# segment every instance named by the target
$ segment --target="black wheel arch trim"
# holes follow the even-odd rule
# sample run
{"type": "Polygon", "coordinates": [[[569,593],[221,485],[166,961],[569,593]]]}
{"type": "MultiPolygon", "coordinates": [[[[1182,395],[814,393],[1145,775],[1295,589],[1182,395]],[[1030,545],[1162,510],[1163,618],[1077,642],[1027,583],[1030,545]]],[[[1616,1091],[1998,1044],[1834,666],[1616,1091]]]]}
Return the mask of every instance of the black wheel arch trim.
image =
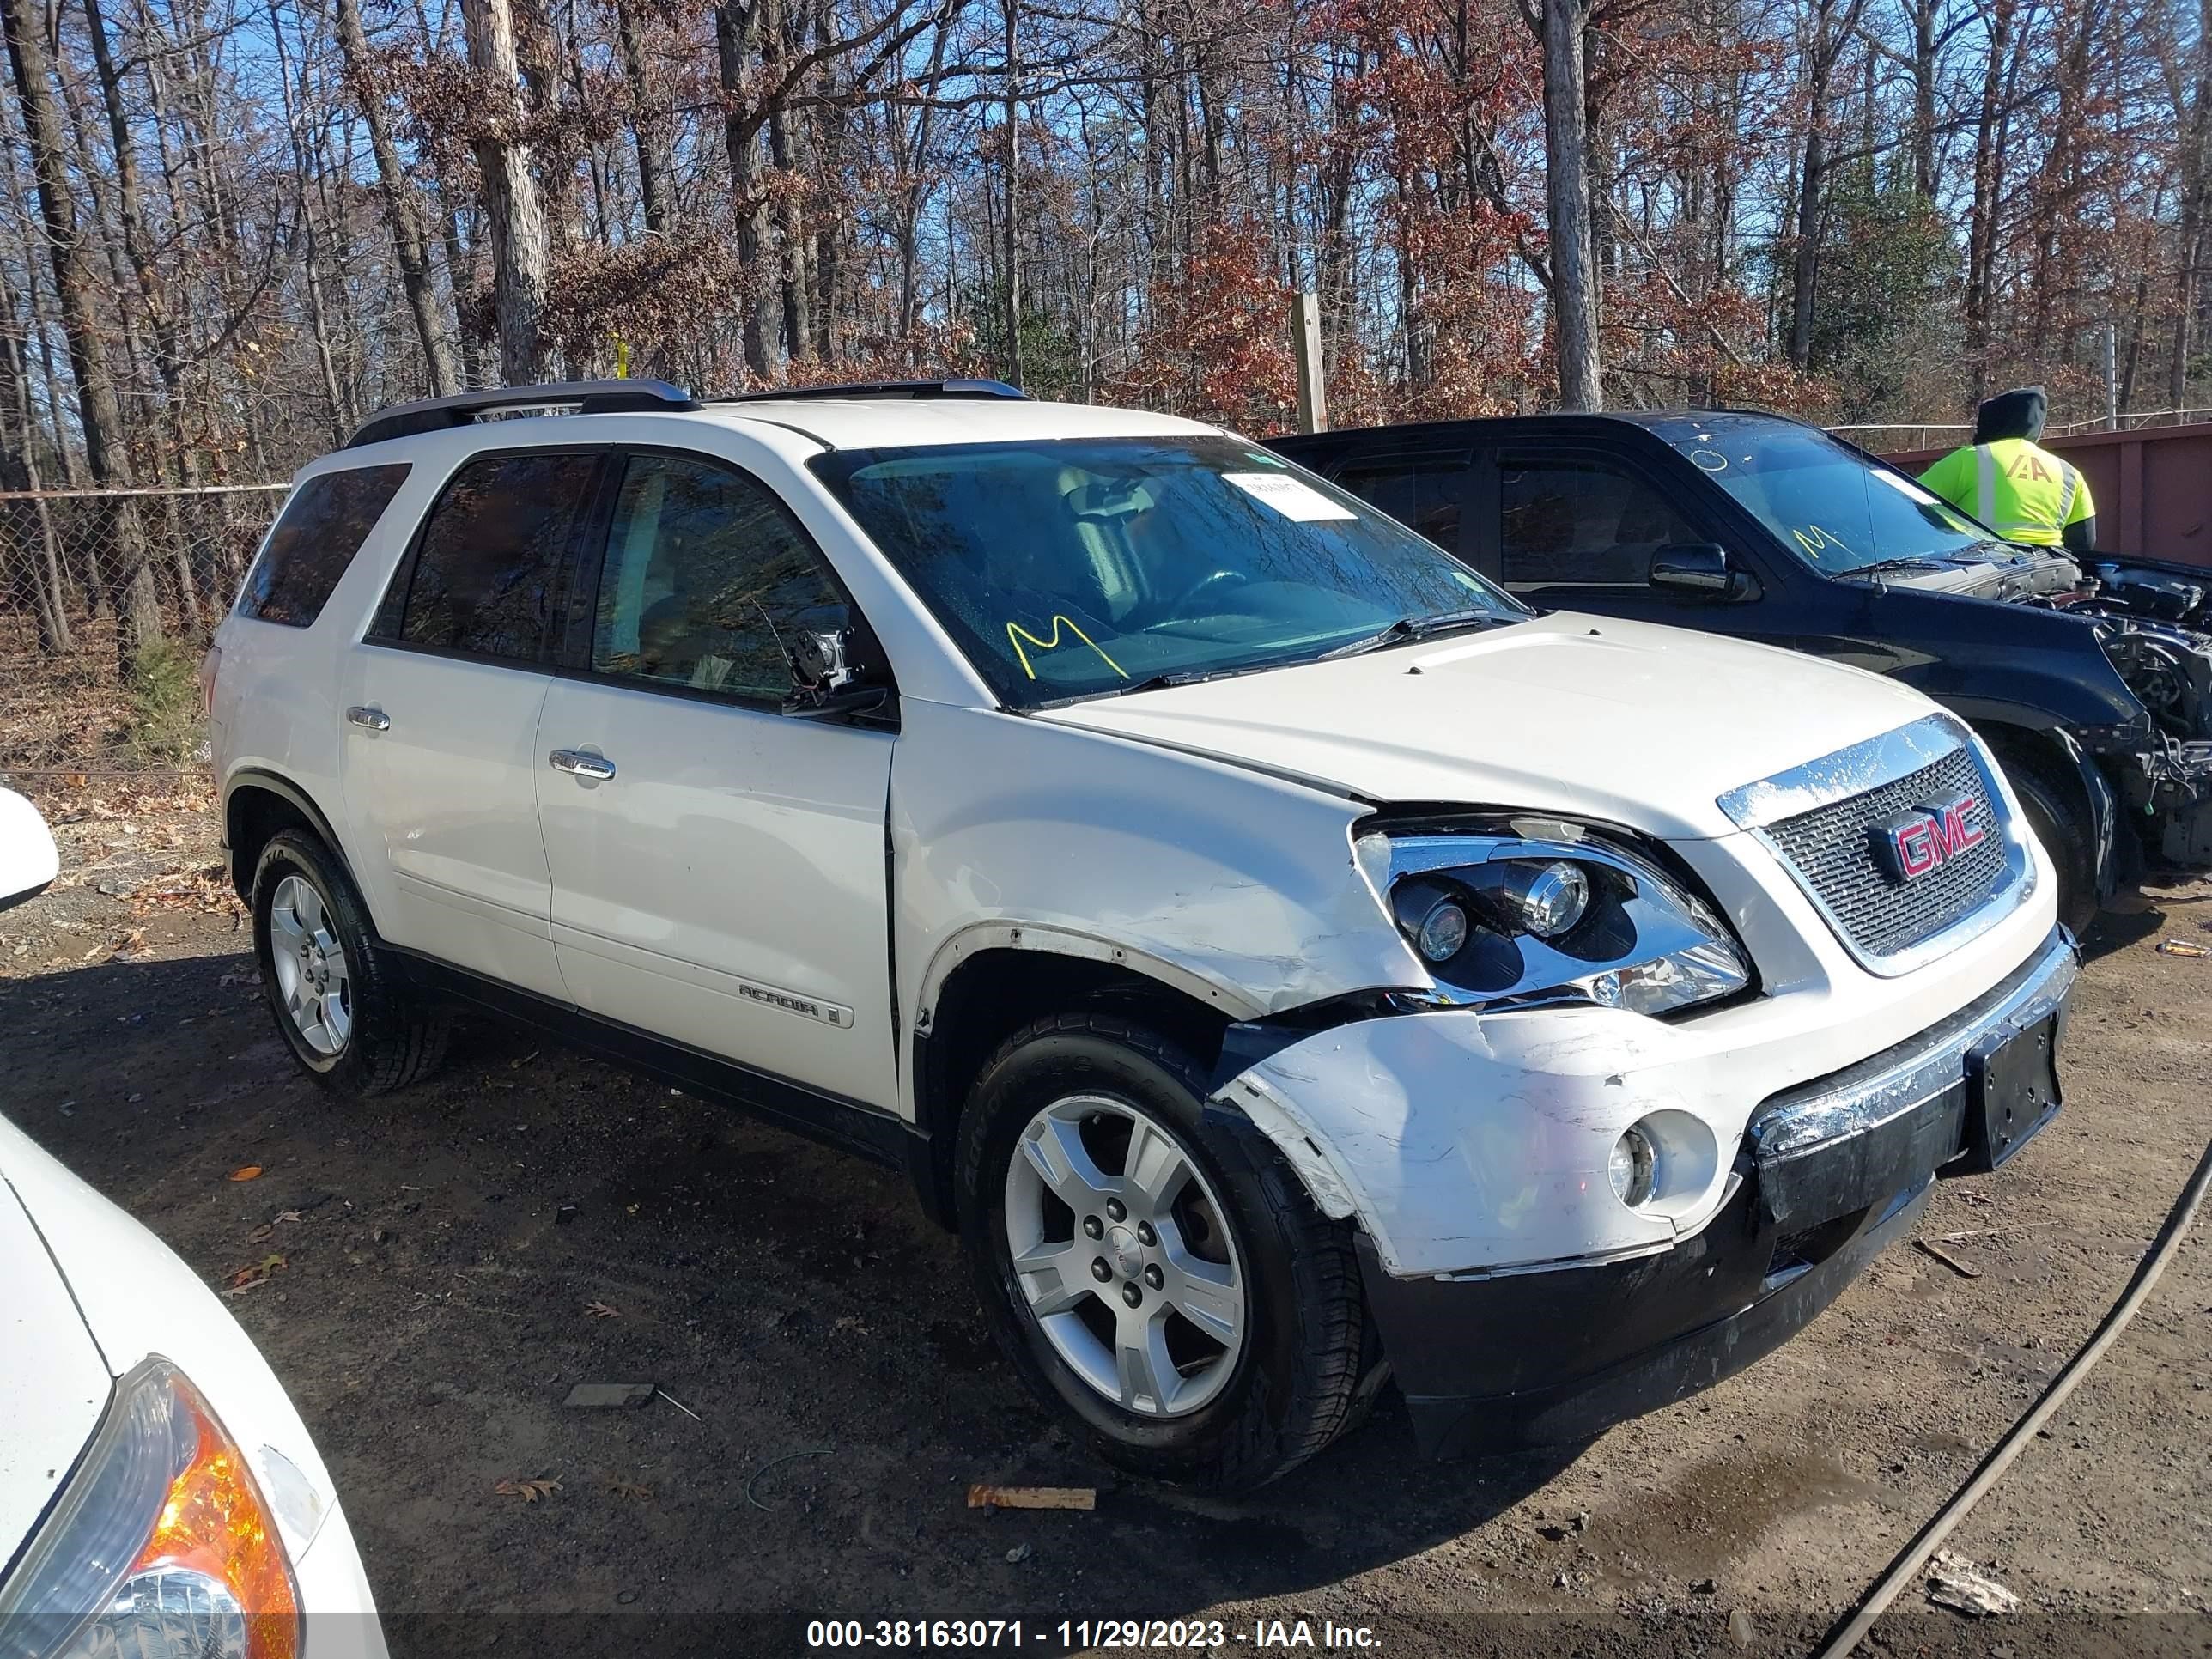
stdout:
{"type": "Polygon", "coordinates": [[[240,868],[230,832],[232,807],[235,796],[243,789],[252,787],[274,795],[298,811],[351,875],[353,866],[331,820],[306,792],[280,775],[261,768],[242,768],[225,781],[222,790],[222,845],[234,891],[249,903],[252,870],[240,868]]]}

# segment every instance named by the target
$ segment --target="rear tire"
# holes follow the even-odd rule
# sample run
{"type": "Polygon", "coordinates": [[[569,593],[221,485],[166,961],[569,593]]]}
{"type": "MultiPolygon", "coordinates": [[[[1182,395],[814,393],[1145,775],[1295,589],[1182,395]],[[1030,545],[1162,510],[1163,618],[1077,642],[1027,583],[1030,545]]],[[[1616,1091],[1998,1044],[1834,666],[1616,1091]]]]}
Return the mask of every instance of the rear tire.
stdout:
{"type": "Polygon", "coordinates": [[[1322,1217],[1271,1143],[1242,1119],[1204,1113],[1205,1073],[1171,1042],[1120,1018],[1085,1012],[1042,1019],[1012,1036],[982,1070],[960,1123],[956,1176],[960,1224],[978,1289],[1000,1345],[1037,1398],[1083,1428],[1100,1456],[1137,1474],[1228,1490],[1249,1489],[1278,1478],[1322,1449],[1349,1425],[1358,1405],[1367,1323],[1350,1227],[1322,1217]],[[1065,1247],[1066,1264],[1038,1265],[1065,1247]]]}
{"type": "Polygon", "coordinates": [[[430,1074],[442,1060],[450,1032],[450,1015],[404,982],[393,960],[369,925],[365,906],[344,867],[318,837],[288,830],[270,838],[257,862],[252,890],[255,951],[262,983],[280,1032],[302,1069],[325,1086],[349,1096],[370,1097],[406,1086],[430,1074]]]}
{"type": "Polygon", "coordinates": [[[2096,826],[2078,788],[2060,774],[2055,763],[2013,747],[1997,751],[2008,781],[2019,799],[2031,827],[2051,859],[2058,875],[2058,920],[2079,938],[2094,921],[2100,908],[2097,890],[2096,826]]]}

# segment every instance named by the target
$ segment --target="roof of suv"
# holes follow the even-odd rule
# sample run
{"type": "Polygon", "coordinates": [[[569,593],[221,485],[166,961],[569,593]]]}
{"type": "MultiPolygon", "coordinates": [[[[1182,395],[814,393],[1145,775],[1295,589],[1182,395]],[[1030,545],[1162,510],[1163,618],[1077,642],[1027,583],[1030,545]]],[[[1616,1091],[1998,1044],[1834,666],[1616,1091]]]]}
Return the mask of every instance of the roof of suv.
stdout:
{"type": "Polygon", "coordinates": [[[1030,440],[1211,434],[1219,428],[1171,416],[1138,410],[1030,400],[1013,388],[987,381],[905,382],[805,388],[698,401],[681,388],[657,380],[603,380],[477,390],[383,410],[360,426],[343,447],[349,450],[421,435],[500,428],[495,442],[512,438],[511,421],[567,418],[553,413],[642,415],[739,425],[769,425],[803,434],[831,448],[872,448],[1030,440]]]}
{"type": "Polygon", "coordinates": [[[836,449],[1078,438],[1215,434],[1220,428],[1184,418],[1143,410],[1009,398],[759,398],[705,403],[700,411],[737,424],[766,422],[801,432],[836,449]]]}

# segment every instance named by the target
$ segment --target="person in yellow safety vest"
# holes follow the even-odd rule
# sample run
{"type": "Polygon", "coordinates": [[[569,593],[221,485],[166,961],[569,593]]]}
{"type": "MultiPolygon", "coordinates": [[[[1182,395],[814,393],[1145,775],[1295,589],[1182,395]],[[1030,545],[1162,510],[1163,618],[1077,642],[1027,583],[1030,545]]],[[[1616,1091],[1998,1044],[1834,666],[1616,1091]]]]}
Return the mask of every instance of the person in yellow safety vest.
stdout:
{"type": "Polygon", "coordinates": [[[2095,546],[2095,507],[2087,482],[2076,467],[2039,446],[2048,408],[2043,387],[2033,386],[2005,392],[1978,404],[1972,443],[1944,455],[1920,476],[1922,485],[2012,542],[2064,548],[2081,556],[2091,553],[2095,546]]]}

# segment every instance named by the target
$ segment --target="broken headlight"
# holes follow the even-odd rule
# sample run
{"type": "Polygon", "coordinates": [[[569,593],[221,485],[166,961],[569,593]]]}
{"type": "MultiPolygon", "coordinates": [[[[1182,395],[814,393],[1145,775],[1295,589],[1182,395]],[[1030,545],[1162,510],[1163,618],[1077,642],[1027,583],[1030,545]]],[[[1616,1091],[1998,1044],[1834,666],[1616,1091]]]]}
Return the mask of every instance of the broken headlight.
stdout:
{"type": "Polygon", "coordinates": [[[1365,835],[1356,843],[1361,867],[1444,998],[1457,1005],[1493,1006],[1577,1000],[1658,1016],[1732,995],[1751,984],[1751,967],[1733,934],[1710,906],[1650,859],[1577,824],[1551,820],[1525,820],[1458,833],[1445,829],[1365,835]]]}

